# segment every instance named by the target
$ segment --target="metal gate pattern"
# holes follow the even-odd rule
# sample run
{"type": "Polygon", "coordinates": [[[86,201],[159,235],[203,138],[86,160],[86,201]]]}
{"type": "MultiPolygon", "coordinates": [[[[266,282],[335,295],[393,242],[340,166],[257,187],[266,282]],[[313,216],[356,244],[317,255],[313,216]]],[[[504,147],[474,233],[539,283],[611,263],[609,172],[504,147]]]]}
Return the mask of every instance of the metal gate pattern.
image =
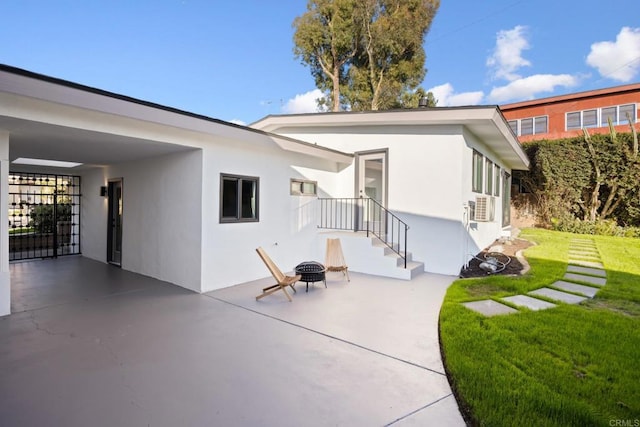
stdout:
{"type": "Polygon", "coordinates": [[[80,176],[35,173],[9,172],[9,261],[62,256],[80,253],[80,176]]]}

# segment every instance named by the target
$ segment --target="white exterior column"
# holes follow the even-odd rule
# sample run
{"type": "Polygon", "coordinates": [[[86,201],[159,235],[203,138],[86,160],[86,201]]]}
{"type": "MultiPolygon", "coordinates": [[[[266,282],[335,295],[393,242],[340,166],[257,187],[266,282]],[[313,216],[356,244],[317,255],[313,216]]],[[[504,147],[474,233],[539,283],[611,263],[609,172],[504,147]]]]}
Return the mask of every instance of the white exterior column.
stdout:
{"type": "Polygon", "coordinates": [[[8,205],[9,187],[8,183],[9,169],[9,133],[0,129],[0,316],[2,316],[10,314],[10,302],[11,298],[10,285],[8,234],[9,229],[8,224],[8,205]]]}

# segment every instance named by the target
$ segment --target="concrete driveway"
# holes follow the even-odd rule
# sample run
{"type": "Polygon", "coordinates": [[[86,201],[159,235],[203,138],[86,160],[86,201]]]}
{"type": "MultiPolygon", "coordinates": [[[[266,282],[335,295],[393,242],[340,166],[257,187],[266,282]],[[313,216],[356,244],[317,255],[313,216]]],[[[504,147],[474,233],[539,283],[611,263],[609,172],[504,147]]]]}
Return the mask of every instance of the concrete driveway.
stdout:
{"type": "Polygon", "coordinates": [[[464,425],[442,368],[437,337],[437,318],[442,299],[452,277],[425,274],[409,282],[353,273],[348,284],[339,272],[329,276],[328,288],[317,282],[306,294],[302,283],[290,304],[280,292],[256,302],[254,298],[269,278],[201,295],[81,257],[12,264],[14,310],[23,310],[0,319],[0,419],[3,425],[92,426],[305,426],[464,425]]]}

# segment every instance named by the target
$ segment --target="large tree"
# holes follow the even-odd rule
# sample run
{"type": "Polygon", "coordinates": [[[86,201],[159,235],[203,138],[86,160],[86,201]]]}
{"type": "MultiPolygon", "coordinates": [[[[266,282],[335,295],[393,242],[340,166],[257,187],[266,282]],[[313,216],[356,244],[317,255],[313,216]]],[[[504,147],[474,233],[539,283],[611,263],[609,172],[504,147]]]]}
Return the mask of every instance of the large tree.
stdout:
{"type": "Polygon", "coordinates": [[[341,103],[341,83],[345,79],[348,62],[356,55],[360,39],[359,34],[361,26],[357,19],[360,14],[356,12],[357,1],[351,0],[310,0],[307,5],[307,12],[296,18],[293,24],[295,29],[294,38],[295,45],[294,50],[296,57],[309,66],[318,88],[329,95],[321,103],[333,111],[339,111],[341,103]]]}
{"type": "MultiPolygon", "coordinates": [[[[294,21],[294,51],[297,57],[310,67],[318,88],[326,94],[326,98],[320,101],[335,112],[343,107],[353,110],[373,110],[416,106],[418,97],[423,95],[425,90],[416,91],[426,72],[423,41],[439,5],[439,0],[309,0],[305,13],[294,21]]],[[[429,105],[436,105],[431,95],[429,105]]]]}

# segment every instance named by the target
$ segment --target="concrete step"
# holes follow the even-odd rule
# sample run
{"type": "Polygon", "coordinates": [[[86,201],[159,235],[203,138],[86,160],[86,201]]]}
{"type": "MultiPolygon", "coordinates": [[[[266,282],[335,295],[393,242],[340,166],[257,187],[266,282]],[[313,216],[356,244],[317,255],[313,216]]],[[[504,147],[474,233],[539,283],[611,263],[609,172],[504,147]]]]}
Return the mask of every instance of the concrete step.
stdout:
{"type": "Polygon", "coordinates": [[[405,270],[404,265],[404,260],[383,242],[373,235],[368,237],[363,233],[334,233],[330,232],[325,234],[329,237],[339,237],[341,242],[346,261],[349,267],[349,271],[353,271],[362,273],[394,278],[405,280],[409,280],[424,272],[424,263],[414,260],[410,252],[407,253],[407,266],[405,270]]]}

